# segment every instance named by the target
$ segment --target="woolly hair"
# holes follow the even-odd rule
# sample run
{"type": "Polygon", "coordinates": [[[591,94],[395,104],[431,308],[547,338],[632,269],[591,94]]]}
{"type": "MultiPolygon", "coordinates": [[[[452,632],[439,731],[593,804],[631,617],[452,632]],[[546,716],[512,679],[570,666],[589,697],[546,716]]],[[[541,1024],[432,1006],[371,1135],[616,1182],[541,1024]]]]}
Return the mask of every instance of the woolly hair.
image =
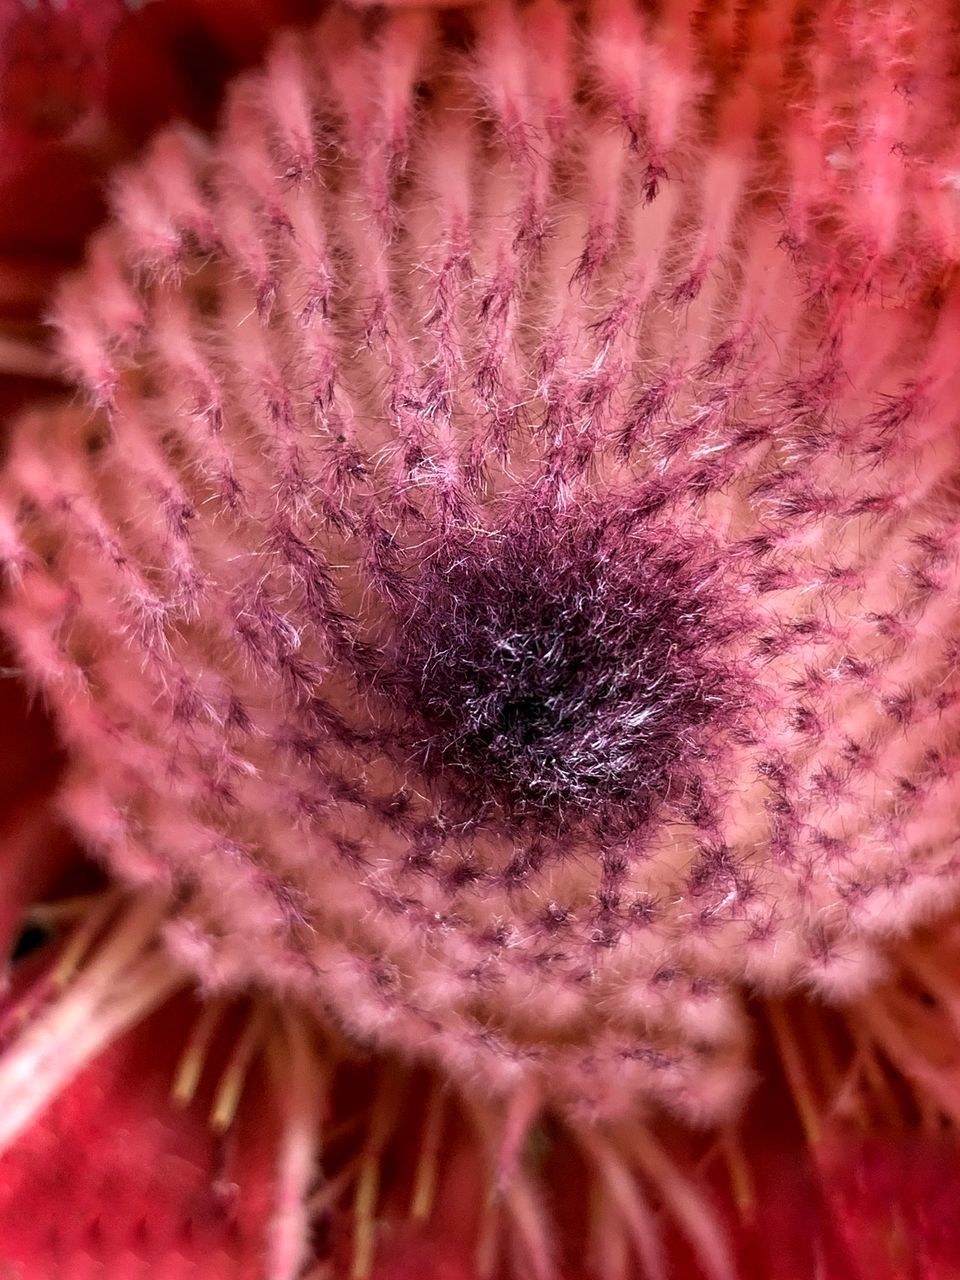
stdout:
{"type": "Polygon", "coordinates": [[[1,552],[14,588],[3,617],[29,675],[51,704],[71,761],[60,804],[77,831],[123,880],[160,905],[166,943],[208,989],[262,988],[291,998],[356,1039],[436,1064],[470,1090],[529,1095],[575,1117],[603,1118],[663,1105],[697,1121],[730,1115],[749,1076],[742,992],[804,988],[844,1001],[878,978],[882,943],[957,898],[958,623],[957,180],[949,5],[698,6],[678,0],[640,10],[623,0],[578,7],[542,0],[434,14],[328,11],[313,31],[279,40],[263,72],[235,83],[215,142],[181,128],[163,133],[114,189],[114,216],[58,307],[63,356],[93,403],[24,421],[13,438],[3,491],[1,552]]]}

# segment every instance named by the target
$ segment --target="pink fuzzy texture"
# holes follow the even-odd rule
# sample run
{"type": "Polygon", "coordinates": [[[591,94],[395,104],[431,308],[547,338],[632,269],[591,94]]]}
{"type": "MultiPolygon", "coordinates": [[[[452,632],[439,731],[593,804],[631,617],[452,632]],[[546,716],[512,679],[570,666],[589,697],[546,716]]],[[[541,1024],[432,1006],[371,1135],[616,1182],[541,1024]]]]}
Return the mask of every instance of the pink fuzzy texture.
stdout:
{"type": "Polygon", "coordinates": [[[4,618],[25,665],[54,708],[73,762],[61,805],[83,837],[128,882],[168,895],[167,941],[209,988],[267,987],[335,1019],[351,1036],[434,1061],[475,1088],[518,1088],[591,1118],[658,1101],[698,1120],[731,1113],[748,1077],[741,991],[781,992],[800,984],[845,1000],[878,977],[878,945],[957,899],[958,561],[957,288],[956,88],[948,74],[949,7],[834,3],[802,18],[788,4],[697,12],[680,0],[642,14],[625,0],[580,7],[538,2],[364,17],[334,7],[311,33],[279,40],[263,73],[235,84],[215,143],[178,128],[116,184],[114,217],[58,308],[63,354],[95,406],[25,421],[15,437],[0,510],[0,541],[16,590],[4,618]]]}

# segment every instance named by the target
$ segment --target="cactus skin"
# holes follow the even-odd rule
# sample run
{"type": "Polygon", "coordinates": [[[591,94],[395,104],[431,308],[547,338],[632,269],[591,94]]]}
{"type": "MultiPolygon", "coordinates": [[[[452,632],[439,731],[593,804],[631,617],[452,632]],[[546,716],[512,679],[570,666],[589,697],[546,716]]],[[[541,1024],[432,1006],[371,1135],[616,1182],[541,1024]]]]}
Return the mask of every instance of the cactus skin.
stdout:
{"type": "Polygon", "coordinates": [[[310,33],[278,40],[263,72],[235,83],[214,143],[182,128],[164,132],[114,188],[114,216],[57,309],[63,357],[92,404],[25,420],[14,435],[0,512],[0,551],[14,587],[3,617],[25,667],[50,702],[72,761],[60,805],[82,837],[126,883],[167,897],[166,942],[208,989],[266,988],[334,1020],[351,1038],[437,1064],[469,1089],[533,1092],[572,1117],[613,1117],[657,1103],[697,1121],[732,1114],[748,1081],[749,1036],[740,993],[808,988],[833,1001],[854,998],[882,974],[879,946],[956,900],[957,562],[956,185],[945,120],[957,118],[935,4],[913,23],[840,4],[802,22],[777,2],[728,23],[673,2],[645,17],[617,0],[580,10],[542,0],[529,7],[362,16],[333,7],[310,33]]]}

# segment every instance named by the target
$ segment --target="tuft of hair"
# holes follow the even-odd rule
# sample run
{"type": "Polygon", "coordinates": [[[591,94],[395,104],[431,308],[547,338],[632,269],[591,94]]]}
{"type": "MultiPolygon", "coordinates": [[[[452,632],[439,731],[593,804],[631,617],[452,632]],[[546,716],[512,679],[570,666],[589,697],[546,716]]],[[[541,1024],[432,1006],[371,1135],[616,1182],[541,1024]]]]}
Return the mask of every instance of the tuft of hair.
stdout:
{"type": "Polygon", "coordinates": [[[553,502],[533,494],[513,501],[504,524],[448,534],[428,550],[410,585],[410,597],[392,612],[387,666],[381,677],[411,723],[410,739],[402,745],[427,774],[451,777],[467,811],[499,804],[508,819],[560,832],[586,818],[596,839],[641,829],[656,810],[682,792],[685,778],[748,704],[751,690],[736,668],[733,642],[745,632],[745,616],[734,612],[722,556],[701,536],[636,517],[628,501],[596,500],[559,510],[553,502]]]}

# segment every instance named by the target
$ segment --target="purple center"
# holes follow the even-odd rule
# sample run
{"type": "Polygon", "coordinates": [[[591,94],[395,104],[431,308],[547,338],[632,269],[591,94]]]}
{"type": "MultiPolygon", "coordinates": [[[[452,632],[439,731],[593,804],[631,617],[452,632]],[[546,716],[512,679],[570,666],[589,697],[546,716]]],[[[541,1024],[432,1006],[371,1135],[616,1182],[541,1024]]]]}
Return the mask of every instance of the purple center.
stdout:
{"type": "Polygon", "coordinates": [[[395,620],[393,685],[412,727],[414,755],[427,773],[449,779],[458,794],[485,805],[492,802],[512,819],[643,823],[657,802],[672,797],[678,781],[702,755],[718,723],[727,722],[744,699],[728,653],[737,628],[717,584],[717,565],[702,549],[663,527],[645,528],[621,509],[603,513],[593,506],[562,515],[536,504],[498,529],[446,538],[419,573],[412,606],[395,620]]]}

